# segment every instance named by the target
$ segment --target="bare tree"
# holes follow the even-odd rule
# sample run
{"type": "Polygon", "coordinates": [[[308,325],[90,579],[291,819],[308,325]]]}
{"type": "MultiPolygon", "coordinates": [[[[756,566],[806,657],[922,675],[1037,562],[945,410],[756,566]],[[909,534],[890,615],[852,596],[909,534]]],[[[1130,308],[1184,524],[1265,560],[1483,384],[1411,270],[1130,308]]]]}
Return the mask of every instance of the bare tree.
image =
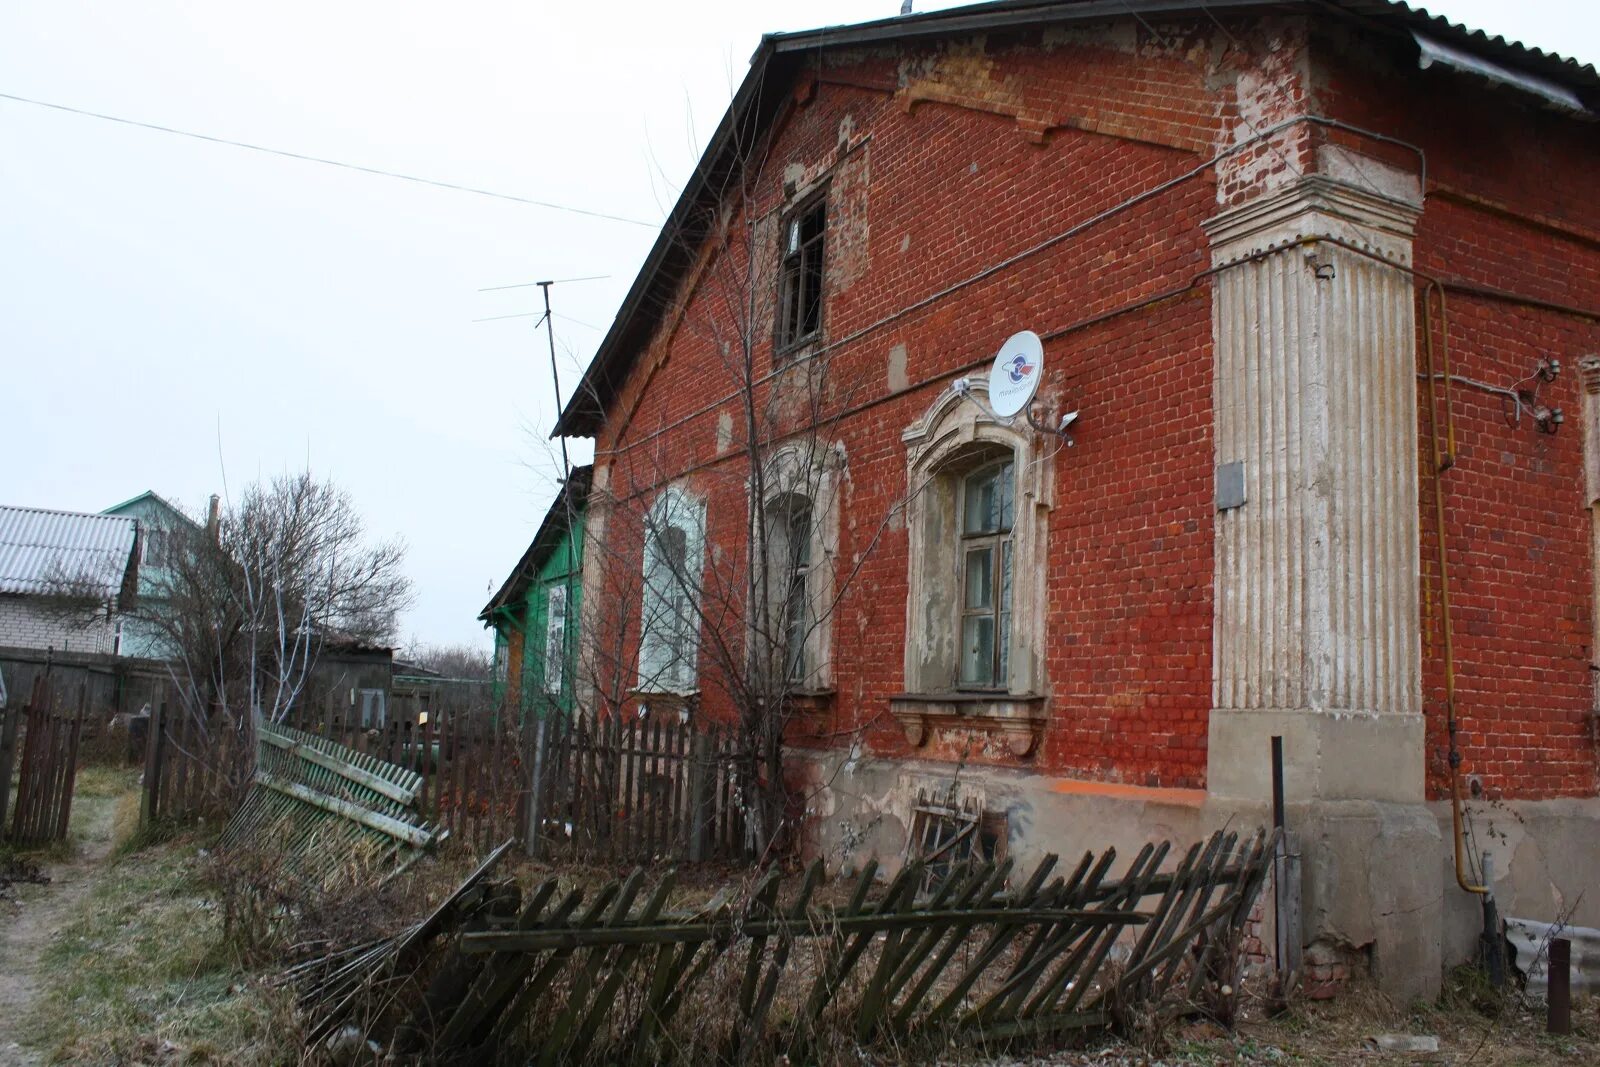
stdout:
{"type": "MultiPolygon", "coordinates": [[[[138,595],[119,606],[126,632],[137,634],[153,655],[167,662],[182,696],[197,719],[206,720],[218,706],[243,717],[257,711],[271,721],[282,721],[304,693],[322,643],[331,638],[379,643],[393,639],[398,614],[411,602],[410,584],[402,570],[406,548],[397,540],[370,543],[349,493],[307,471],[248,486],[238,501],[202,526],[185,518],[140,529],[145,555],[138,595]]],[[[84,593],[99,576],[61,573],[52,576],[53,598],[61,612],[84,611],[84,593]]]]}
{"type": "Polygon", "coordinates": [[[428,644],[415,641],[402,650],[401,659],[448,678],[487,681],[492,677],[494,662],[491,650],[465,643],[451,644],[428,644]]]}
{"type": "Polygon", "coordinates": [[[693,478],[686,476],[677,423],[646,426],[635,416],[621,448],[595,456],[609,470],[590,493],[585,548],[584,676],[588,703],[613,712],[630,700],[654,708],[714,702],[732,710],[740,737],[739,785],[752,849],[764,854],[786,830],[790,799],[784,787],[783,738],[795,714],[826,701],[831,684],[832,624],[842,599],[903,501],[891,502],[847,568],[838,560],[839,504],[847,464],[839,430],[859,383],[839,382],[832,373],[832,351],[822,330],[823,245],[830,235],[825,179],[771,201],[766,141],[740,139],[734,123],[736,164],[720,172],[722,185],[677,227],[690,268],[679,289],[660,310],[665,332],[711,355],[716,366],[699,383],[711,400],[699,416],[703,426],[717,419],[715,461],[697,455],[693,478]],[[727,508],[733,500],[743,501],[736,518],[727,508]],[[716,513],[708,524],[707,501],[714,501],[716,513]]]}

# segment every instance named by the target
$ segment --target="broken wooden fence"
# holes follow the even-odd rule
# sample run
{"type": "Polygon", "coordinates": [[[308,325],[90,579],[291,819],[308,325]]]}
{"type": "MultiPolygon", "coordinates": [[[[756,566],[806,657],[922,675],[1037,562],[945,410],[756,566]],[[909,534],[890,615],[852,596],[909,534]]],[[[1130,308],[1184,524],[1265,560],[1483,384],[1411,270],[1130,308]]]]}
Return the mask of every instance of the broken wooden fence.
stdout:
{"type": "Polygon", "coordinates": [[[439,835],[416,810],[421,781],[419,774],[331,741],[286,727],[258,722],[255,772],[249,789],[218,845],[224,852],[242,844],[269,845],[274,855],[281,855],[283,872],[305,883],[326,886],[338,879],[364,880],[370,873],[398,865],[435,841],[439,835]]]}
{"type": "Polygon", "coordinates": [[[37,845],[67,839],[79,746],[82,731],[84,694],[80,688],[77,712],[56,709],[48,680],[38,678],[25,705],[0,710],[0,836],[18,845],[37,845]],[[17,790],[10,808],[11,830],[5,830],[13,771],[17,774],[17,790]]]}
{"type": "MultiPolygon", "coordinates": [[[[922,862],[907,863],[880,894],[870,863],[843,906],[818,905],[822,868],[814,863],[787,895],[777,873],[767,873],[738,908],[723,894],[689,913],[665,911],[675,885],[671,872],[646,894],[642,871],[592,892],[560,892],[554,878],[537,885],[519,907],[488,909],[455,918],[459,947],[435,963],[425,997],[413,989],[405,1021],[383,1032],[353,1006],[357,986],[388,1006],[404,1000],[404,985],[418,973],[416,937],[355,982],[346,977],[336,1012],[323,1016],[316,1033],[354,1024],[397,1057],[474,1063],[519,1050],[541,1064],[707,1057],[741,1062],[762,1054],[813,1055],[825,1039],[867,1044],[879,1041],[1040,1038],[1108,1026],[1149,1013],[1180,1014],[1233,982],[1242,928],[1271,861],[1272,839],[1260,832],[1241,846],[1238,835],[1219,833],[1187,850],[1175,866],[1164,869],[1170,845],[1146,845],[1117,879],[1109,878],[1116,851],[1085,855],[1069,875],[1053,877],[1057,857],[1047,856],[1024,882],[1011,888],[1012,861],[961,864],[924,894],[922,862]],[[716,1004],[715,1012],[683,1012],[689,1003],[716,1004]]],[[[448,932],[434,923],[428,938],[448,932]]]]}
{"type": "Polygon", "coordinates": [[[458,843],[481,853],[510,836],[527,844],[530,824],[538,830],[531,851],[544,857],[595,862],[692,862],[746,857],[743,807],[736,785],[737,738],[733,728],[722,724],[555,715],[520,727],[517,711],[490,706],[450,709],[438,715],[363,726],[356,715],[329,704],[299,707],[289,721],[307,733],[336,740],[356,752],[407,768],[419,776],[418,811],[458,843]]]}

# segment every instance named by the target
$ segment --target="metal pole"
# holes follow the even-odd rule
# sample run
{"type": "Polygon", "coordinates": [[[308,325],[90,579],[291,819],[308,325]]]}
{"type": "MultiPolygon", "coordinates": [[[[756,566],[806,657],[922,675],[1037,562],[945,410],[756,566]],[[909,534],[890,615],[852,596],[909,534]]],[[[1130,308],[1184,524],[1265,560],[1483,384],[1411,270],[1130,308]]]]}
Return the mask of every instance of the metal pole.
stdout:
{"type": "Polygon", "coordinates": [[[1565,1036],[1571,1032],[1570,1015],[1570,940],[1566,938],[1552,938],[1548,950],[1548,988],[1547,1033],[1565,1036]]]}
{"type": "Polygon", "coordinates": [[[1283,738],[1275,735],[1271,737],[1272,785],[1273,823],[1274,827],[1281,830],[1285,826],[1284,798],[1283,738]]]}
{"type": "MultiPolygon", "coordinates": [[[[550,298],[551,281],[537,282],[543,295],[544,307],[543,322],[546,327],[554,392],[558,419],[562,408],[562,403],[558,368],[553,333],[553,325],[550,298]]],[[[563,464],[563,480],[570,478],[570,465],[566,443],[566,436],[559,437],[563,464]]]]}

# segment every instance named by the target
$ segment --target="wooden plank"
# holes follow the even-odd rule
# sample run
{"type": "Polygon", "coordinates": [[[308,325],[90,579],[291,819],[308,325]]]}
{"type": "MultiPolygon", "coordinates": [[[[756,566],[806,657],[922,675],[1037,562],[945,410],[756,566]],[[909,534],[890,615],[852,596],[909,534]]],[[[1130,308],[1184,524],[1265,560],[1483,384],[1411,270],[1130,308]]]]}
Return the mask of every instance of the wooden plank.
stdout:
{"type": "Polygon", "coordinates": [[[286,736],[273,727],[263,724],[259,738],[261,743],[273,746],[288,754],[329,771],[336,775],[379,793],[405,806],[410,806],[417,797],[416,789],[407,788],[324,752],[286,736]]]}
{"type": "MultiPolygon", "coordinates": [[[[658,944],[713,940],[727,935],[755,938],[823,936],[822,927],[864,936],[869,941],[877,933],[910,930],[968,921],[1007,930],[1066,919],[1102,927],[1144,924],[1151,918],[1146,912],[1065,909],[1045,907],[999,907],[933,912],[901,908],[904,894],[896,893],[896,909],[853,915],[810,913],[796,920],[785,916],[743,920],[731,918],[694,923],[669,921],[656,925],[608,924],[604,929],[566,928],[521,932],[498,930],[462,933],[461,946],[464,952],[534,951],[608,945],[658,944]]],[[[841,978],[850,968],[841,967],[841,978]]]]}
{"type": "Polygon", "coordinates": [[[432,835],[427,831],[352,803],[264,771],[258,771],[256,778],[257,783],[306,803],[359,823],[415,847],[426,846],[432,839],[432,835]]]}
{"type": "MultiPolygon", "coordinates": [[[[740,1037],[739,1058],[741,1063],[748,1062],[758,1046],[760,1037],[795,940],[793,933],[786,932],[780,935],[772,960],[740,1037]]],[[[806,871],[801,888],[789,911],[790,921],[798,921],[806,917],[811,898],[822,881],[823,869],[820,859],[812,862],[806,871]]]]}
{"type": "MultiPolygon", "coordinates": [[[[586,1063],[586,1054],[600,1027],[612,1009],[617,994],[632,969],[634,959],[643,951],[643,946],[625,946],[611,963],[609,976],[588,1005],[584,1021],[567,1052],[567,1057],[571,1062],[586,1063]]],[[[655,921],[664,907],[675,884],[675,872],[669,870],[648,900],[634,921],[645,924],[655,921]]]]}
{"type": "Polygon", "coordinates": [[[17,745],[16,740],[23,712],[21,705],[5,709],[0,709],[0,834],[4,833],[17,745]]]}
{"type": "MultiPolygon", "coordinates": [[[[81,713],[66,726],[67,738],[62,784],[60,789],[59,812],[53,840],[66,840],[69,832],[72,803],[74,792],[78,752],[84,718],[81,713]]],[[[84,707],[85,698],[80,695],[80,710],[84,707]]]]}
{"type": "Polygon", "coordinates": [[[147,725],[147,739],[144,772],[144,785],[141,803],[141,824],[147,827],[160,817],[160,794],[161,766],[163,755],[163,731],[167,701],[157,700],[152,703],[150,719],[147,725]]]}

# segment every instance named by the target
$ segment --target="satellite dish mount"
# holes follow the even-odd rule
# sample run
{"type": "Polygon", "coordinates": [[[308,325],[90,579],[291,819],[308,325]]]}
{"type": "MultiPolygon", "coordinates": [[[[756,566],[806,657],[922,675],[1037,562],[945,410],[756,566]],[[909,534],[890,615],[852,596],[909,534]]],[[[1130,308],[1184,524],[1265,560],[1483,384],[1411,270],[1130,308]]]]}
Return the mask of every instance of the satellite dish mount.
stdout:
{"type": "MultiPolygon", "coordinates": [[[[1021,331],[1009,337],[996,354],[990,370],[987,405],[997,418],[1009,420],[1021,413],[1033,430],[1058,436],[1068,448],[1073,445],[1071,430],[1080,413],[1075,410],[1040,421],[1033,409],[1033,401],[1043,377],[1044,363],[1042,340],[1033,331],[1021,331]]],[[[953,384],[956,391],[964,395],[971,395],[969,382],[964,377],[953,384]]]]}

